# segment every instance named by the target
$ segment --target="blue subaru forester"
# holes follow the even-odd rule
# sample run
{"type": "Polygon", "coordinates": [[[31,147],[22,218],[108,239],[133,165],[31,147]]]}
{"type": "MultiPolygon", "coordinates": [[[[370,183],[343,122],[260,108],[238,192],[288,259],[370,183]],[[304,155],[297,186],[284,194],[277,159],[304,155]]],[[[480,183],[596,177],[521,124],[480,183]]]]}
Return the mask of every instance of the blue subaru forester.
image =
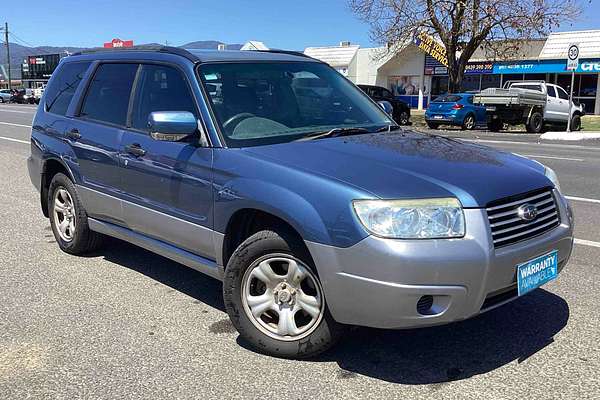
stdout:
{"type": "Polygon", "coordinates": [[[329,66],[302,54],[280,51],[192,51],[163,47],[90,52],[65,57],[49,82],[33,124],[28,166],[31,180],[40,193],[41,207],[63,252],[78,255],[99,247],[106,235],[125,240],[223,281],[223,294],[227,312],[242,337],[260,352],[285,357],[310,357],[328,349],[342,334],[344,324],[396,329],[436,325],[465,319],[506,303],[556,277],[569,258],[572,250],[572,213],[551,170],[534,161],[477,145],[401,129],[363,92],[329,66]]]}

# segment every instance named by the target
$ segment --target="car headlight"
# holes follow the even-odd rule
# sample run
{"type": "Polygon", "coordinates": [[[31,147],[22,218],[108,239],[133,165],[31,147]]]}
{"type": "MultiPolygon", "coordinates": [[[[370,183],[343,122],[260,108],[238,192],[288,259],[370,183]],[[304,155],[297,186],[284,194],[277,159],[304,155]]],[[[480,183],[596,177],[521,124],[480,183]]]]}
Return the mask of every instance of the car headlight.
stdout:
{"type": "Polygon", "coordinates": [[[410,239],[454,238],[464,236],[465,232],[464,214],[460,202],[455,198],[437,198],[433,199],[397,200],[353,200],[353,207],[361,223],[367,230],[375,235],[387,238],[410,239]]]}
{"type": "Polygon", "coordinates": [[[556,190],[560,191],[560,186],[557,174],[550,168],[546,166],[544,166],[545,168],[545,175],[554,185],[556,189],[556,190]]]}

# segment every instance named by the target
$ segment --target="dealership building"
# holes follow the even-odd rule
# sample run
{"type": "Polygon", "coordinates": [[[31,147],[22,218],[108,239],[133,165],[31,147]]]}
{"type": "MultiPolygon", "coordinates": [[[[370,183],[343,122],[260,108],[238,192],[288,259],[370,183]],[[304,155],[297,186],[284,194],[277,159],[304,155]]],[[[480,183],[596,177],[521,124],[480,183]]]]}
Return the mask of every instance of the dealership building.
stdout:
{"type": "MultiPolygon", "coordinates": [[[[491,55],[480,49],[474,54],[467,67],[462,87],[466,91],[474,91],[492,87],[501,87],[503,83],[509,80],[542,80],[560,85],[568,91],[571,84],[571,73],[566,70],[567,50],[570,44],[578,43],[580,50],[580,62],[575,74],[575,82],[573,90],[574,99],[585,105],[586,112],[590,114],[600,114],[600,30],[551,33],[547,39],[522,42],[511,58],[496,62],[491,55]]],[[[328,63],[355,83],[383,86],[389,89],[399,98],[403,99],[414,108],[422,109],[426,108],[431,99],[446,92],[448,87],[448,77],[447,68],[433,57],[420,49],[418,41],[411,43],[392,54],[384,48],[363,48],[343,41],[339,46],[319,47],[310,47],[305,50],[306,54],[328,63]]]]}

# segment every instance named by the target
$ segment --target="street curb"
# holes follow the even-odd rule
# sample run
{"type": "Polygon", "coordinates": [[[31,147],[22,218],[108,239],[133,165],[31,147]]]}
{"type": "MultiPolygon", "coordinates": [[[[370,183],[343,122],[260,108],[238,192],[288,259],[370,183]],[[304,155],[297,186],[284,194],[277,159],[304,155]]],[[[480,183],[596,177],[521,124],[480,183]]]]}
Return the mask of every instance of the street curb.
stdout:
{"type": "Polygon", "coordinates": [[[587,140],[600,139],[600,132],[567,132],[563,131],[561,132],[547,132],[541,135],[539,139],[546,140],[553,140],[576,141],[587,140]]]}

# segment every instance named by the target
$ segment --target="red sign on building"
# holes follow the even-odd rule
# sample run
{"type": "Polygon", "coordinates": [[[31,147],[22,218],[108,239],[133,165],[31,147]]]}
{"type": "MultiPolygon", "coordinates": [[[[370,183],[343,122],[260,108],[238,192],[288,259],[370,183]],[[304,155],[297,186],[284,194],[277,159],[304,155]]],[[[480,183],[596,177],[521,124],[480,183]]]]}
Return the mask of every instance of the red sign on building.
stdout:
{"type": "Polygon", "coordinates": [[[132,47],[133,45],[133,40],[126,40],[124,41],[120,39],[116,38],[110,42],[106,42],[103,47],[106,48],[115,48],[128,47],[132,47]]]}

